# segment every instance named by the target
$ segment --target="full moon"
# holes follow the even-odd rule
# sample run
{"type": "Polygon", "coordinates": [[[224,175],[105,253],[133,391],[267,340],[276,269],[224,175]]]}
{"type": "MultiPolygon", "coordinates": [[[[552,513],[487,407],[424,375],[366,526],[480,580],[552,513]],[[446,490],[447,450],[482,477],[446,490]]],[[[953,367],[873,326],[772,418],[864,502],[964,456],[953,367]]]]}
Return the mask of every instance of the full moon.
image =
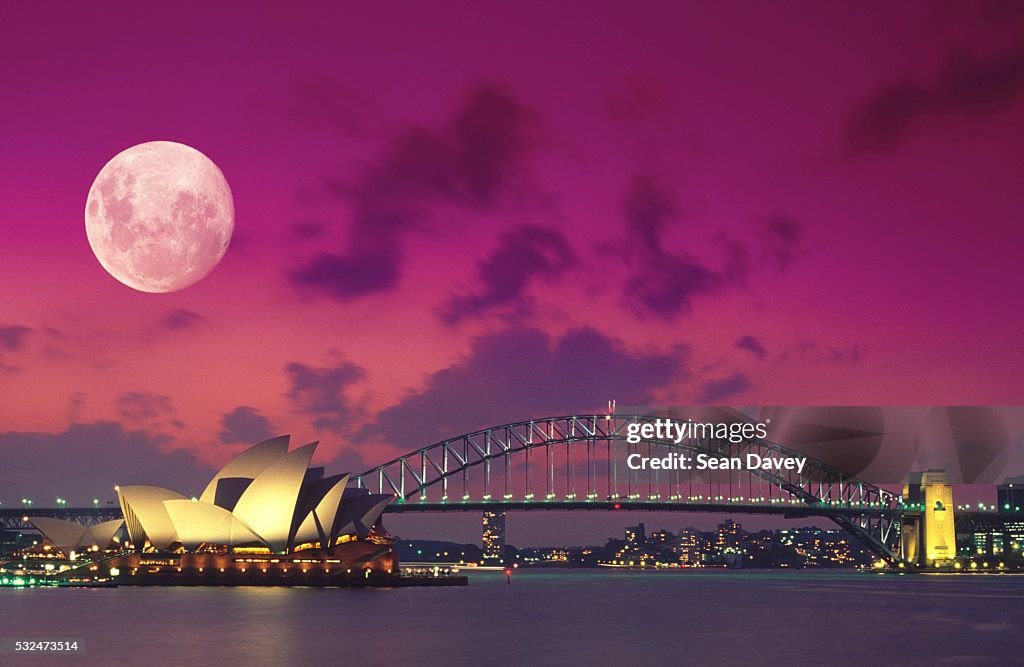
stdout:
{"type": "Polygon", "coordinates": [[[85,215],[86,232],[91,248],[104,269],[120,282],[139,291],[157,293],[177,291],[192,285],[210,273],[223,257],[231,239],[234,226],[234,208],[230,189],[220,169],[206,156],[194,148],[176,142],[154,141],[133,146],[116,155],[99,172],[88,193],[85,215]]]}

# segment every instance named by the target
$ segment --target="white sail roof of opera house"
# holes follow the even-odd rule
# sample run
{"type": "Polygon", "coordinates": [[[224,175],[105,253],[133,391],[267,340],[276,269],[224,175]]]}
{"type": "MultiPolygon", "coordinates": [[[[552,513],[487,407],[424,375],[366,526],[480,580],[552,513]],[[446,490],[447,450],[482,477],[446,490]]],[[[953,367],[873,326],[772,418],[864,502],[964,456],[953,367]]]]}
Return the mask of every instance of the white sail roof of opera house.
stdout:
{"type": "Polygon", "coordinates": [[[176,528],[164,505],[164,500],[187,499],[183,494],[157,486],[134,485],[115,487],[118,495],[128,533],[134,543],[143,544],[148,536],[150,543],[157,548],[166,549],[177,540],[176,528]]]}
{"type": "Polygon", "coordinates": [[[329,540],[329,535],[336,530],[336,520],[338,516],[342,498],[350,475],[345,474],[333,479],[324,480],[330,484],[321,498],[317,502],[316,507],[306,515],[306,517],[298,527],[293,539],[297,543],[316,541],[324,542],[329,540]]]}
{"type": "Polygon", "coordinates": [[[115,535],[124,522],[121,518],[89,526],[75,521],[71,521],[48,517],[27,517],[29,521],[65,555],[69,555],[75,551],[89,550],[93,547],[106,548],[114,539],[115,535]]]}
{"type": "Polygon", "coordinates": [[[278,458],[254,479],[239,499],[233,510],[234,515],[248,524],[275,551],[281,551],[286,547],[291,528],[293,516],[307,468],[317,444],[311,443],[278,458]]]}
{"type": "Polygon", "coordinates": [[[261,544],[262,540],[248,526],[229,511],[212,504],[199,502],[188,499],[166,501],[165,506],[177,530],[177,540],[186,548],[195,548],[204,543],[209,543],[236,546],[251,544],[261,544]]]}
{"type": "Polygon", "coordinates": [[[218,483],[221,479],[240,478],[253,479],[275,461],[288,452],[290,436],[284,435],[264,441],[251,447],[231,460],[214,476],[198,499],[207,503],[214,503],[218,483]]]}
{"type": "Polygon", "coordinates": [[[324,478],[322,468],[309,468],[310,462],[318,443],[314,442],[294,450],[288,451],[289,436],[281,436],[257,444],[232,459],[214,476],[199,498],[188,498],[177,492],[153,486],[116,486],[130,540],[138,547],[149,546],[158,550],[195,549],[203,545],[236,547],[263,546],[276,553],[288,552],[298,546],[316,543],[325,548],[336,545],[343,536],[366,537],[394,496],[347,488],[348,473],[324,478]]]}

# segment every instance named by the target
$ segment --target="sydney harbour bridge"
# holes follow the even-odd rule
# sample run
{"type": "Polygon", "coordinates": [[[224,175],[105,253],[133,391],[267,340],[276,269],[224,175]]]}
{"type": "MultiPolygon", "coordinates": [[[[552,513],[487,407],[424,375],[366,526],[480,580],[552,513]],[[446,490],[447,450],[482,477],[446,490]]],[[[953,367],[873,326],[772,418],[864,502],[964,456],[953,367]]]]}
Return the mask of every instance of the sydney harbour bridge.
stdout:
{"type": "MultiPolygon", "coordinates": [[[[543,418],[500,425],[449,438],[397,458],[353,477],[350,485],[397,496],[387,512],[625,511],[718,512],[776,515],[791,518],[823,517],[843,528],[883,560],[894,564],[906,559],[903,524],[920,520],[926,508],[886,489],[865,482],[823,462],[764,439],[746,439],[739,442],[717,437],[648,438],[632,443],[626,438],[631,425],[654,423],[658,417],[647,415],[595,414],[543,418]],[[802,470],[750,468],[720,470],[634,469],[625,464],[632,453],[650,459],[682,455],[747,459],[747,454],[765,458],[807,457],[802,470]]],[[[119,507],[61,508],[31,508],[32,515],[61,517],[89,524],[120,517],[119,507]]],[[[24,509],[1,508],[0,530],[31,529],[24,521],[24,509]]],[[[960,512],[956,523],[994,520],[991,513],[960,512]]]]}

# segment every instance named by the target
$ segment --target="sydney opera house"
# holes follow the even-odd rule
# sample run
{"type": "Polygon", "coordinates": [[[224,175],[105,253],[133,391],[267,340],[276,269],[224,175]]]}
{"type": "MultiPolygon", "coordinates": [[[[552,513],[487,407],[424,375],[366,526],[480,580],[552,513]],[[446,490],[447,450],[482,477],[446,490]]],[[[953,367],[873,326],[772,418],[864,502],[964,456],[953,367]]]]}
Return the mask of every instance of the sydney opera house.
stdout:
{"type": "Polygon", "coordinates": [[[398,563],[392,548],[393,540],[381,524],[381,515],[394,496],[373,494],[362,488],[348,488],[349,474],[324,475],[324,468],[309,466],[317,442],[289,451],[289,436],[282,436],[255,445],[232,459],[214,476],[199,497],[189,497],[167,488],[140,485],[116,487],[124,519],[123,532],[118,521],[87,527],[53,519],[33,518],[33,523],[62,551],[110,546],[112,540],[121,542],[119,551],[108,562],[129,583],[210,583],[278,584],[282,583],[337,584],[397,577],[398,563]]]}

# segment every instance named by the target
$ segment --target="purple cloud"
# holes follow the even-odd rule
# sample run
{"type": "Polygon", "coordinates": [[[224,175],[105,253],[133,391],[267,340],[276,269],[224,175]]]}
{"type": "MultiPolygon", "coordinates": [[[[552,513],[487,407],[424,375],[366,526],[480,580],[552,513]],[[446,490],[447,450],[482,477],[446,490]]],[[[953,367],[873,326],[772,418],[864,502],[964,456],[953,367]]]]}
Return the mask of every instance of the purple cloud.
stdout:
{"type": "Polygon", "coordinates": [[[703,383],[701,390],[698,394],[696,400],[697,404],[711,405],[718,404],[739,394],[751,388],[752,384],[749,378],[744,373],[735,373],[727,377],[709,380],[703,383]]]}
{"type": "Polygon", "coordinates": [[[574,254],[567,238],[560,231],[536,225],[522,225],[503,234],[499,240],[499,245],[477,264],[481,289],[473,294],[453,298],[445,308],[444,319],[449,323],[456,323],[467,317],[518,301],[523,305],[522,296],[531,281],[539,277],[554,278],[561,275],[570,265],[574,259],[574,254]]]}
{"type": "Polygon", "coordinates": [[[297,239],[306,240],[310,240],[322,238],[326,232],[326,226],[321,222],[309,220],[293,224],[291,230],[293,234],[297,239]]]}
{"type": "Polygon", "coordinates": [[[561,337],[553,337],[537,329],[527,328],[486,335],[476,339],[464,361],[431,374],[422,388],[379,414],[375,423],[360,433],[361,438],[379,437],[397,446],[410,448],[426,444],[476,428],[527,418],[600,409],[613,397],[621,404],[644,404],[652,401],[655,391],[687,376],[688,351],[681,347],[665,352],[632,352],[621,343],[590,328],[572,330],[561,337]]]}
{"type": "Polygon", "coordinates": [[[119,396],[116,401],[116,408],[119,415],[126,420],[133,422],[142,422],[162,418],[174,414],[175,410],[171,398],[165,395],[135,391],[125,393],[119,396]]]}
{"type": "MultiPolygon", "coordinates": [[[[859,344],[852,344],[844,346],[830,345],[822,345],[814,341],[805,340],[800,342],[796,345],[796,353],[805,359],[817,362],[844,364],[855,364],[861,361],[865,353],[863,346],[859,344]]],[[[782,362],[789,358],[789,352],[782,354],[782,362]]]]}
{"type": "Polygon", "coordinates": [[[33,330],[28,327],[17,325],[0,325],[0,348],[10,351],[18,351],[22,349],[27,342],[28,337],[33,330]]]}
{"type": "Polygon", "coordinates": [[[950,50],[934,80],[930,82],[907,80],[894,83],[882,89],[870,97],[854,112],[847,125],[845,138],[847,150],[852,153],[892,148],[905,138],[919,122],[930,116],[969,115],[986,115],[1010,106],[1018,101],[1024,88],[1024,43],[1018,43],[1011,48],[986,56],[979,56],[969,49],[957,47],[950,50]]]}
{"type": "Polygon", "coordinates": [[[640,312],[669,318],[690,310],[694,296],[714,291],[723,285],[723,277],[685,254],[671,254],[663,248],[662,237],[677,214],[674,204],[650,177],[638,177],[634,181],[625,203],[625,212],[630,239],[634,244],[632,262],[634,269],[625,282],[625,295],[631,305],[640,312]]]}
{"type": "Polygon", "coordinates": [[[253,444],[271,438],[274,434],[270,421],[255,408],[248,406],[239,406],[222,416],[220,422],[223,430],[219,432],[218,436],[221,442],[228,444],[233,443],[244,443],[253,444]]]}
{"type": "Polygon", "coordinates": [[[179,308],[180,309],[173,309],[160,319],[160,327],[167,330],[180,330],[192,328],[206,320],[203,316],[193,311],[179,308]]]}
{"type": "Polygon", "coordinates": [[[798,221],[788,216],[779,214],[770,218],[765,222],[761,231],[761,246],[767,259],[780,271],[785,271],[792,264],[795,259],[804,235],[803,225],[798,221]]]}
{"type": "Polygon", "coordinates": [[[87,505],[93,497],[114,500],[113,484],[153,484],[190,492],[199,492],[212,471],[181,450],[164,451],[163,447],[172,440],[169,436],[144,430],[128,430],[118,422],[96,422],[92,423],[73,423],[65,430],[57,433],[23,432],[0,432],[0,454],[6,463],[0,470],[0,488],[4,489],[4,502],[25,496],[32,498],[39,507],[52,505],[56,495],[68,498],[70,504],[87,505]],[[74,475],[54,475],[53,471],[75,470],[74,475]]]}
{"type": "Polygon", "coordinates": [[[15,373],[19,371],[19,367],[6,362],[4,358],[4,352],[20,352],[26,345],[29,337],[32,332],[30,328],[18,325],[0,325],[0,372],[5,373],[15,373]]]}
{"type": "Polygon", "coordinates": [[[354,418],[360,413],[345,394],[346,390],[365,376],[363,369],[352,363],[344,362],[328,367],[312,367],[296,362],[290,362],[285,369],[290,385],[287,395],[297,412],[314,416],[314,426],[319,430],[329,430],[339,433],[347,432],[354,418]]]}
{"type": "Polygon", "coordinates": [[[711,294],[730,286],[745,286],[752,270],[764,267],[785,270],[795,260],[803,235],[803,225],[787,215],[774,215],[753,231],[747,243],[720,232],[715,237],[725,255],[722,269],[713,269],[686,253],[669,251],[665,246],[665,235],[677,217],[677,209],[669,197],[652,178],[640,176],[634,179],[625,201],[624,211],[629,237],[627,241],[628,255],[631,270],[624,283],[624,290],[627,301],[636,312],[670,319],[690,311],[696,296],[711,294]]]}
{"type": "Polygon", "coordinates": [[[491,209],[509,191],[534,143],[535,114],[495,85],[479,85],[445,128],[435,130],[415,126],[398,137],[383,161],[367,168],[353,186],[332,184],[333,190],[349,202],[354,212],[346,248],[339,250],[320,251],[288,275],[293,284],[344,301],[396,287],[399,279],[407,235],[424,224],[430,206],[444,204],[479,210],[491,209]]]}
{"type": "Polygon", "coordinates": [[[758,339],[751,335],[745,335],[738,339],[735,344],[737,348],[751,352],[758,360],[762,360],[767,357],[768,351],[758,339]]]}

